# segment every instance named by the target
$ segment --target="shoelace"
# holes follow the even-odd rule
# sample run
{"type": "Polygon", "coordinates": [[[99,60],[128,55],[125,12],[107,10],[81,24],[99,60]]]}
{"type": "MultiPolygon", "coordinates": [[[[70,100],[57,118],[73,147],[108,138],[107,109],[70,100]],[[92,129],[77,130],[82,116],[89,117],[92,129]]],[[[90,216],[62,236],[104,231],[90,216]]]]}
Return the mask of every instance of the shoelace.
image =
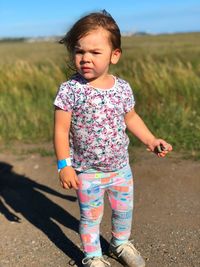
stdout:
{"type": "Polygon", "coordinates": [[[123,254],[124,250],[125,249],[127,248],[125,247],[130,247],[134,252],[136,254],[140,255],[140,253],[139,253],[131,242],[131,241],[128,242],[120,246],[121,252],[119,253],[119,257],[123,254]]]}
{"type": "MultiPolygon", "coordinates": [[[[102,262],[107,266],[111,266],[109,262],[108,262],[102,257],[92,257],[92,260],[97,261],[101,261],[102,262]]],[[[84,262],[84,263],[88,263],[90,259],[87,259],[89,260],[84,262]]]]}

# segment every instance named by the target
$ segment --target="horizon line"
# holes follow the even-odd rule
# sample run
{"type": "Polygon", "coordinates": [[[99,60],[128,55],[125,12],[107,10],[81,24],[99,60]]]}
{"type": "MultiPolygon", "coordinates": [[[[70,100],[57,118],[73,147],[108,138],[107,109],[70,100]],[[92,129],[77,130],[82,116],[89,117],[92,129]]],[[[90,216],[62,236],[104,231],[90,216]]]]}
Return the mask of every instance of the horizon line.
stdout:
{"type": "MultiPolygon", "coordinates": [[[[121,32],[121,36],[124,37],[132,36],[137,35],[150,35],[154,36],[161,35],[166,35],[181,34],[185,34],[200,33],[200,30],[192,30],[190,31],[183,31],[165,32],[154,33],[143,31],[135,31],[137,32],[125,31],[121,32]]],[[[58,38],[63,36],[66,34],[60,34],[56,35],[56,34],[54,35],[48,35],[28,36],[0,36],[0,40],[17,40],[21,39],[25,40],[30,39],[48,39],[58,38]]]]}

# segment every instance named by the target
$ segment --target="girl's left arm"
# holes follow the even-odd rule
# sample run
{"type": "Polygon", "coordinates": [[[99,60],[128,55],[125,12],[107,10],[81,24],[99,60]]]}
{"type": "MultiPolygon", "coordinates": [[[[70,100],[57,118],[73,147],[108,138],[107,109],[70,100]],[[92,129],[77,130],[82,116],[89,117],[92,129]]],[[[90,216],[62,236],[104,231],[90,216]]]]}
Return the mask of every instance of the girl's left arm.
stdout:
{"type": "Polygon", "coordinates": [[[125,114],[125,122],[128,129],[132,134],[136,136],[139,140],[145,144],[150,151],[155,152],[157,147],[161,145],[166,149],[161,152],[157,153],[159,157],[164,157],[168,152],[172,150],[172,146],[165,141],[166,140],[156,138],[151,132],[146,125],[139,115],[136,113],[135,109],[132,109],[132,110],[125,114]]]}

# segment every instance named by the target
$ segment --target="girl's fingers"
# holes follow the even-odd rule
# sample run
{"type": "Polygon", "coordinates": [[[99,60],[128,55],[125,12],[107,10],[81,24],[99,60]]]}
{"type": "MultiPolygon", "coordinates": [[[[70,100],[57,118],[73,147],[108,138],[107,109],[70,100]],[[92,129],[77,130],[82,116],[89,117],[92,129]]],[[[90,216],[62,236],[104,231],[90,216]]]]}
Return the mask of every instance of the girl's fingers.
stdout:
{"type": "Polygon", "coordinates": [[[60,182],[61,186],[65,189],[70,189],[71,188],[71,184],[69,181],[68,183],[61,180],[60,182]]]}
{"type": "Polygon", "coordinates": [[[167,152],[159,153],[158,156],[161,157],[165,157],[168,152],[166,151],[167,152]]]}
{"type": "Polygon", "coordinates": [[[72,183],[72,187],[77,190],[79,185],[79,181],[77,176],[75,176],[73,182],[72,183]]]}
{"type": "Polygon", "coordinates": [[[69,189],[73,188],[77,190],[79,185],[79,182],[77,177],[74,177],[74,179],[70,179],[70,181],[64,181],[60,180],[61,186],[65,189],[69,189]]]}
{"type": "Polygon", "coordinates": [[[75,180],[74,180],[71,185],[72,185],[73,188],[77,190],[78,189],[78,185],[75,180]]]}

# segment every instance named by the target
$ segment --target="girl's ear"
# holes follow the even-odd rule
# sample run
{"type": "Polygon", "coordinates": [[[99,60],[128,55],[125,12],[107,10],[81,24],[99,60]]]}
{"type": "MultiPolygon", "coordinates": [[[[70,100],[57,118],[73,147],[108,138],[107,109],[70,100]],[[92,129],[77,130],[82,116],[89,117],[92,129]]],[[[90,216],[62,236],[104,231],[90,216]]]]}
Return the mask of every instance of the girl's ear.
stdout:
{"type": "Polygon", "coordinates": [[[117,64],[118,60],[119,61],[121,54],[121,50],[120,49],[116,49],[112,51],[111,60],[111,64],[117,64]]]}

